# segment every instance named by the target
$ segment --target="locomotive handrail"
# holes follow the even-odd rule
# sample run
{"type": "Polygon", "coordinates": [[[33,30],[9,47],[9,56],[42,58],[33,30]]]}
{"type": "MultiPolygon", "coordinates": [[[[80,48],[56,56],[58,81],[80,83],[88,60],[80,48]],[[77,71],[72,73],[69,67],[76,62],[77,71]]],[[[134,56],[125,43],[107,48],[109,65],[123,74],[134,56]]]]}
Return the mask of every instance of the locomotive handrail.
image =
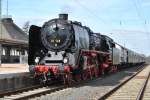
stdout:
{"type": "Polygon", "coordinates": [[[81,53],[85,52],[92,53],[96,53],[100,54],[109,55],[111,53],[101,51],[91,50],[81,49],[81,53]]]}

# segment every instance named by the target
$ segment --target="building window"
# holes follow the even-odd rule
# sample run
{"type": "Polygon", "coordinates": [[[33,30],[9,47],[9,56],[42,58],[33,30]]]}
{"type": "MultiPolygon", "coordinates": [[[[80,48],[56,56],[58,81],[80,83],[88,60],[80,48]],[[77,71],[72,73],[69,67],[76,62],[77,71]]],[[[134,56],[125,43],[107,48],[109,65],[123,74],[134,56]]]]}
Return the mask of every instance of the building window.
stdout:
{"type": "Polygon", "coordinates": [[[28,54],[27,50],[25,50],[25,56],[29,55],[28,54]]]}
{"type": "Polygon", "coordinates": [[[10,55],[13,56],[15,55],[15,49],[11,49],[10,51],[10,55]]]}
{"type": "Polygon", "coordinates": [[[4,47],[2,50],[2,55],[6,55],[6,49],[4,47]]]}
{"type": "Polygon", "coordinates": [[[10,54],[12,56],[19,56],[20,55],[20,51],[19,51],[16,49],[11,49],[10,54]]]}
{"type": "Polygon", "coordinates": [[[13,56],[17,56],[24,55],[28,52],[24,50],[25,51],[18,50],[20,49],[12,48],[10,51],[10,55],[13,56]]]}
{"type": "Polygon", "coordinates": [[[17,49],[16,51],[16,56],[19,56],[20,54],[20,53],[17,49]]]}

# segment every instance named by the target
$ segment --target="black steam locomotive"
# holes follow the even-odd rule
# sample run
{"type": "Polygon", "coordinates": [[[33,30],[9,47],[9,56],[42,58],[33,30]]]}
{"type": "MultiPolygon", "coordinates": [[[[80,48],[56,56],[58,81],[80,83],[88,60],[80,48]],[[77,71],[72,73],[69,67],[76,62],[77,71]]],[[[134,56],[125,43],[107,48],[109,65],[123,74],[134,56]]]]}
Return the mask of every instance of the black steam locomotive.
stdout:
{"type": "Polygon", "coordinates": [[[97,77],[102,74],[116,71],[119,68],[123,66],[144,63],[145,61],[144,56],[143,56],[125,48],[124,47],[119,45],[113,41],[114,40],[108,37],[109,36],[102,35],[99,33],[95,33],[89,28],[76,21],[75,22],[68,20],[68,15],[66,14],[61,14],[60,13],[59,18],[53,19],[47,22],[46,21],[42,27],[34,26],[33,24],[30,28],[29,33],[29,56],[28,58],[29,70],[35,74],[35,77],[41,79],[45,81],[58,79],[62,79],[63,80],[65,84],[70,84],[72,80],[78,81],[87,79],[88,78],[97,77]]]}

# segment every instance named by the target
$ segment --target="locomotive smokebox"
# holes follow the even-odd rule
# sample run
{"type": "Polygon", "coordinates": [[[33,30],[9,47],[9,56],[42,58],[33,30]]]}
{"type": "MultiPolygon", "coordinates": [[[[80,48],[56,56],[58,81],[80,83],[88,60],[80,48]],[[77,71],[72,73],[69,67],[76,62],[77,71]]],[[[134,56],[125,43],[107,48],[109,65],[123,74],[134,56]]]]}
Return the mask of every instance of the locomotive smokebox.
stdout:
{"type": "Polygon", "coordinates": [[[59,14],[59,19],[66,20],[68,20],[68,14],[59,14]]]}

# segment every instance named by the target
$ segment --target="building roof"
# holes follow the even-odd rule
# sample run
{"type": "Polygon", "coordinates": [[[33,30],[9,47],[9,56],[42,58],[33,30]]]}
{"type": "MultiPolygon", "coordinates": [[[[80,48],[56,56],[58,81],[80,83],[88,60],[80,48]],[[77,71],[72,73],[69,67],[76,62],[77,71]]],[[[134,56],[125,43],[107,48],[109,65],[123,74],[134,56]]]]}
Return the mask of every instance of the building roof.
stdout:
{"type": "Polygon", "coordinates": [[[17,45],[24,44],[22,45],[27,45],[28,43],[28,35],[24,32],[20,29],[22,28],[20,28],[13,22],[12,18],[2,18],[2,23],[0,29],[1,30],[0,33],[0,43],[3,44],[7,44],[12,45],[10,44],[14,45],[13,44],[17,45]]]}

